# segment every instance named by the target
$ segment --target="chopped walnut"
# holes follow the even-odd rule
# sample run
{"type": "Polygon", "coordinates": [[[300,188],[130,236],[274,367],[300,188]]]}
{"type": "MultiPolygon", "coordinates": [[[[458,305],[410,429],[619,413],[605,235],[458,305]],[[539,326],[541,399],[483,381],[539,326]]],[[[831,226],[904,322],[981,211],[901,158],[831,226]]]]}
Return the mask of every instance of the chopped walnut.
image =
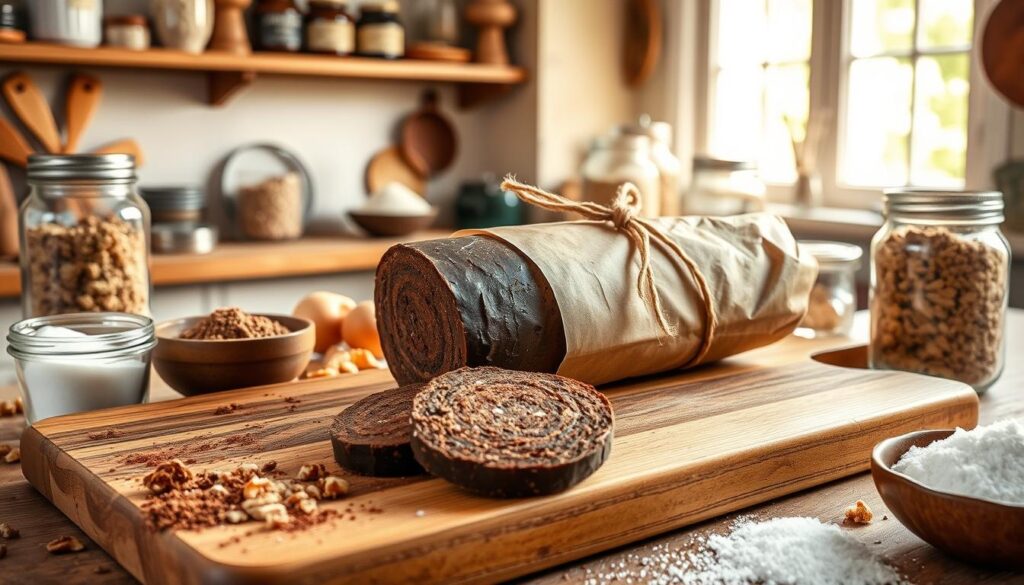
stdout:
{"type": "Polygon", "coordinates": [[[176,459],[160,464],[155,470],[143,478],[143,485],[152,493],[158,495],[173,490],[182,489],[189,481],[193,479],[193,473],[180,461],[176,459]]]}
{"type": "Polygon", "coordinates": [[[16,447],[11,449],[4,457],[4,461],[9,464],[16,463],[20,461],[20,449],[16,447]]]}
{"type": "Polygon", "coordinates": [[[18,411],[15,401],[11,400],[12,401],[0,401],[0,417],[7,417],[16,415],[18,411]]]}
{"type": "Polygon", "coordinates": [[[252,475],[258,472],[259,468],[257,464],[250,462],[246,462],[239,465],[238,472],[242,474],[247,476],[252,475]]]}
{"type": "Polygon", "coordinates": [[[324,464],[306,464],[301,467],[297,475],[297,479],[301,481],[315,481],[327,475],[326,468],[324,464]]]}
{"type": "Polygon", "coordinates": [[[287,516],[287,510],[283,504],[279,503],[270,503],[258,506],[254,506],[247,510],[247,511],[251,517],[257,520],[264,520],[274,516],[280,517],[282,514],[287,516]]]}
{"type": "Polygon", "coordinates": [[[280,495],[272,492],[259,496],[261,497],[245,500],[241,504],[243,510],[256,519],[263,519],[256,516],[256,512],[255,511],[263,507],[280,503],[281,499],[280,495]]]}
{"type": "Polygon", "coordinates": [[[350,487],[347,481],[334,475],[325,477],[322,481],[322,490],[324,499],[335,499],[343,497],[348,494],[350,487]]]}
{"type": "Polygon", "coordinates": [[[260,469],[260,472],[266,474],[270,473],[276,470],[278,463],[274,459],[263,464],[260,469]]]}
{"type": "Polygon", "coordinates": [[[230,524],[238,524],[246,522],[249,520],[249,516],[246,512],[239,510],[228,510],[224,515],[224,521],[230,524]]]}
{"type": "Polygon", "coordinates": [[[257,476],[252,476],[243,487],[243,498],[247,500],[256,498],[265,493],[273,491],[273,485],[271,480],[257,476]]]}
{"type": "Polygon", "coordinates": [[[7,455],[12,449],[13,448],[9,445],[0,443],[0,457],[3,457],[7,455]]]}
{"type": "Polygon", "coordinates": [[[863,500],[857,500],[854,505],[846,509],[845,514],[845,521],[848,523],[863,524],[867,524],[871,522],[873,518],[873,513],[863,500]]]}
{"type": "Polygon", "coordinates": [[[316,500],[324,499],[323,498],[322,492],[318,486],[314,484],[310,484],[305,486],[305,492],[311,497],[316,500]]]}
{"type": "Polygon", "coordinates": [[[15,539],[20,537],[20,531],[14,528],[6,523],[0,523],[0,538],[7,539],[15,539]]]}
{"type": "Polygon", "coordinates": [[[85,546],[83,543],[73,536],[62,536],[47,543],[46,550],[51,554],[57,555],[62,554],[78,552],[84,550],[85,546]]]}

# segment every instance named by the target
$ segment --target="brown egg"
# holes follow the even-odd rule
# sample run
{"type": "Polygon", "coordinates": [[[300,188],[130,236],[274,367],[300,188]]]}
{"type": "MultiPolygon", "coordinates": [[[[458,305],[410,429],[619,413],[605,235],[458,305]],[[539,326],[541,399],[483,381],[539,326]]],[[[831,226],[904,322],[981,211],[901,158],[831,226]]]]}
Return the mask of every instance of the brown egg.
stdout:
{"type": "Polygon", "coordinates": [[[351,347],[366,349],[373,353],[378,359],[383,359],[383,353],[376,323],[374,303],[370,301],[359,302],[355,308],[350,311],[343,321],[341,331],[343,340],[351,347]]]}
{"type": "Polygon", "coordinates": [[[356,306],[355,301],[347,296],[325,291],[318,291],[305,296],[296,306],[293,311],[294,316],[308,319],[314,323],[316,331],[315,351],[322,353],[335,344],[341,341],[341,324],[346,315],[356,306]]]}

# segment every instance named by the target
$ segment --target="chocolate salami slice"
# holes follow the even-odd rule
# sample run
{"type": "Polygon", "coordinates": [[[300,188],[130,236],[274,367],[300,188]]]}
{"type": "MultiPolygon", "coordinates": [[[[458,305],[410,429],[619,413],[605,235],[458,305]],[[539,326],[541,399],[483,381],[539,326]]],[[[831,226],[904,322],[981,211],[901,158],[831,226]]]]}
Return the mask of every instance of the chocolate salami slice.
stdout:
{"type": "Polygon", "coordinates": [[[427,381],[435,376],[465,366],[499,366],[515,370],[555,372],[565,355],[565,338],[559,309],[550,286],[538,268],[515,248],[495,238],[474,235],[393,246],[384,256],[377,270],[375,290],[376,311],[383,349],[393,376],[402,384],[427,381]]]}
{"type": "Polygon", "coordinates": [[[349,406],[335,417],[331,427],[331,440],[335,458],[342,467],[363,475],[383,477],[397,477],[421,474],[423,469],[414,458],[410,445],[412,430],[410,416],[414,396],[424,388],[424,384],[412,384],[370,395],[349,406]]]}
{"type": "Polygon", "coordinates": [[[556,375],[513,371],[490,367],[459,369],[433,379],[414,399],[412,413],[413,434],[412,449],[416,458],[427,471],[473,492],[492,497],[526,497],[561,492],[575,485],[595,472],[610,455],[613,433],[613,415],[610,402],[590,385],[556,375]]]}

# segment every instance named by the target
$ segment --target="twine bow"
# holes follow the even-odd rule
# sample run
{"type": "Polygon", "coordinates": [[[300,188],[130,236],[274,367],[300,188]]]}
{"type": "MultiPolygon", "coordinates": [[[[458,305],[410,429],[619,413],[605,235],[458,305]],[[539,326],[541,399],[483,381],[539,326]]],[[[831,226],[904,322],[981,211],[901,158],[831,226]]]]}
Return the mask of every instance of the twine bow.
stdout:
{"type": "Polygon", "coordinates": [[[717,323],[717,317],[707,281],[694,262],[678,243],[667,234],[662,226],[638,215],[641,208],[641,193],[634,184],[628,182],[620,185],[610,207],[590,201],[574,201],[539,188],[518,182],[512,175],[507,175],[501,185],[502,189],[516,194],[518,198],[526,203],[552,211],[576,213],[589,220],[610,222],[616,229],[628,237],[639,253],[640,269],[637,281],[637,293],[651,308],[661,331],[668,336],[676,336],[675,328],[668,323],[657,287],[650,260],[652,240],[668,254],[679,259],[688,270],[696,282],[704,304],[706,327],[701,346],[690,363],[699,362],[709,350],[717,323]]]}

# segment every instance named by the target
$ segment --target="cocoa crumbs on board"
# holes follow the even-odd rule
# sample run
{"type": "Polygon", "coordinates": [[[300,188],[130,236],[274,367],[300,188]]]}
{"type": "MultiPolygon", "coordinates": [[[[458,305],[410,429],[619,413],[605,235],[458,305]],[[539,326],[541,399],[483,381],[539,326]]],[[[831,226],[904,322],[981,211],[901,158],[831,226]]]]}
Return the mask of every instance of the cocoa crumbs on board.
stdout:
{"type": "Polygon", "coordinates": [[[230,414],[237,411],[245,408],[245,406],[241,404],[237,403],[232,403],[225,406],[221,406],[216,409],[213,413],[215,415],[223,415],[230,414]]]}
{"type": "Polygon", "coordinates": [[[117,438],[124,436],[124,433],[117,429],[111,428],[103,431],[99,431],[88,434],[88,438],[92,440],[97,440],[117,438]]]}
{"type": "Polygon", "coordinates": [[[181,333],[179,337],[183,339],[206,340],[220,340],[262,338],[284,335],[290,332],[284,325],[268,317],[250,314],[236,307],[218,309],[181,333]]]}

